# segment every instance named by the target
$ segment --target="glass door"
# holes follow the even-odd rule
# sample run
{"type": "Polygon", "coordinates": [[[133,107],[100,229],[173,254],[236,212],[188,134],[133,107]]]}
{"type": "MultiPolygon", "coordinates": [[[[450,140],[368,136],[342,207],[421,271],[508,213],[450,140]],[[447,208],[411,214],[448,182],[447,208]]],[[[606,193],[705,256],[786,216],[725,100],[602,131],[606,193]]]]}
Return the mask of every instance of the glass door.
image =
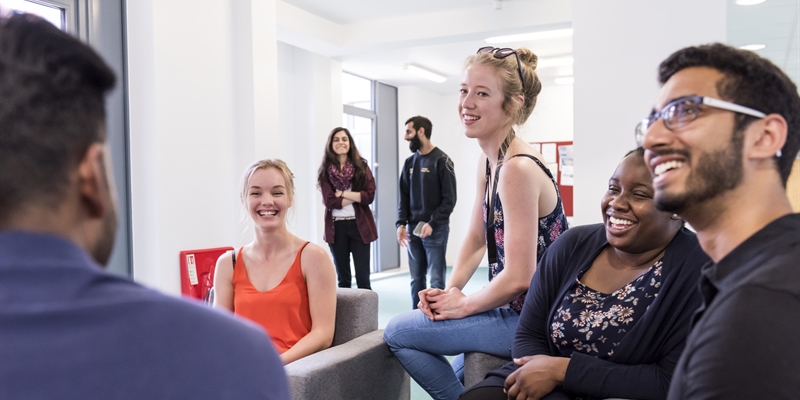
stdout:
{"type": "MultiPolygon", "coordinates": [[[[353,141],[362,157],[367,160],[367,165],[374,174],[377,166],[375,155],[375,122],[377,117],[374,108],[374,84],[370,80],[347,73],[342,73],[343,119],[342,126],[348,129],[353,137],[353,141]]],[[[376,260],[376,246],[374,241],[370,246],[370,269],[373,273],[378,271],[376,260]]],[[[377,210],[374,202],[369,206],[376,220],[378,219],[377,210]]]]}

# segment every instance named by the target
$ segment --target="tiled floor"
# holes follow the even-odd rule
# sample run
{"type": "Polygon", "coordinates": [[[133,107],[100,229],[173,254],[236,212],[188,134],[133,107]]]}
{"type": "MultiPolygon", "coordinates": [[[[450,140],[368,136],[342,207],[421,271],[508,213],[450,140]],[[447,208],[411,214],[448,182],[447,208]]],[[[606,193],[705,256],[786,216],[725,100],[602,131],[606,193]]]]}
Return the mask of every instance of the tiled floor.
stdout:
{"type": "MultiPolygon", "coordinates": [[[[371,282],[372,289],[378,293],[379,297],[379,326],[382,330],[392,317],[403,312],[411,310],[410,277],[407,272],[400,272],[396,273],[383,273],[374,277],[371,282]]],[[[484,267],[479,267],[463,291],[466,294],[475,293],[488,283],[488,270],[484,267]]],[[[411,391],[411,400],[428,400],[432,398],[415,383],[412,378],[411,391]]],[[[452,268],[448,268],[447,274],[448,278],[452,268]]]]}

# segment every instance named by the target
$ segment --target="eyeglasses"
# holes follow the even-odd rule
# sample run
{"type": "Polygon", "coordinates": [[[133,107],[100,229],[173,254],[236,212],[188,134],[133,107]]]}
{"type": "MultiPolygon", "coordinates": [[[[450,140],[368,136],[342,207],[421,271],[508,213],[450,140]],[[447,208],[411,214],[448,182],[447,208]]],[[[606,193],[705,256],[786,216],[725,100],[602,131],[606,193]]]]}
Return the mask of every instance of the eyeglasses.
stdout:
{"type": "Polygon", "coordinates": [[[645,136],[649,129],[659,118],[663,118],[664,124],[667,129],[672,130],[685,126],[699,117],[699,105],[704,104],[712,107],[726,110],[760,118],[765,118],[766,114],[756,110],[736,104],[710,97],[706,97],[695,95],[691,95],[676,99],[668,104],[658,113],[654,112],[649,116],[637,124],[635,131],[635,139],[638,146],[642,146],[645,136]]]}
{"type": "Polygon", "coordinates": [[[493,53],[494,57],[498,59],[504,59],[512,54],[516,57],[518,72],[521,82],[523,89],[524,87],[524,79],[520,61],[518,53],[514,49],[508,48],[496,48],[491,46],[487,46],[481,48],[477,50],[476,54],[489,53],[493,53]]]}

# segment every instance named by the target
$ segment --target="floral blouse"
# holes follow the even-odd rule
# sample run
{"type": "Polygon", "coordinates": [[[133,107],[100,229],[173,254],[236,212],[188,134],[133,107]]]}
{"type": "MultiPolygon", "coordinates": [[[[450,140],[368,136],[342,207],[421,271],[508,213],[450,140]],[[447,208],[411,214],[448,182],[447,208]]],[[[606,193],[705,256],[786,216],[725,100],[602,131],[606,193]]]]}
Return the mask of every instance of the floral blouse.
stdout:
{"type": "MultiPolygon", "coordinates": [[[[558,197],[556,206],[552,212],[546,216],[539,218],[538,230],[537,263],[546,249],[564,232],[568,229],[568,225],[557,184],[549,169],[533,156],[526,154],[519,154],[512,157],[525,156],[536,162],[554,183],[558,197]]],[[[503,270],[505,261],[504,254],[504,222],[503,209],[499,194],[495,193],[492,202],[494,209],[494,216],[495,240],[497,252],[497,262],[489,265],[489,282],[503,270]]],[[[492,194],[488,191],[490,179],[490,165],[487,159],[486,170],[486,195],[483,202],[483,218],[485,229],[488,229],[487,220],[487,206],[486,197],[492,194]]],[[[521,312],[527,290],[509,304],[510,308],[521,312]]]]}
{"type": "Polygon", "coordinates": [[[624,336],[628,332],[656,298],[661,287],[661,276],[662,262],[660,259],[642,275],[622,288],[610,294],[603,294],[584,285],[580,280],[586,271],[581,272],[563,298],[560,306],[552,318],[550,326],[550,335],[551,339],[563,357],[570,357],[575,350],[604,360],[613,355],[616,347],[624,336]]]}

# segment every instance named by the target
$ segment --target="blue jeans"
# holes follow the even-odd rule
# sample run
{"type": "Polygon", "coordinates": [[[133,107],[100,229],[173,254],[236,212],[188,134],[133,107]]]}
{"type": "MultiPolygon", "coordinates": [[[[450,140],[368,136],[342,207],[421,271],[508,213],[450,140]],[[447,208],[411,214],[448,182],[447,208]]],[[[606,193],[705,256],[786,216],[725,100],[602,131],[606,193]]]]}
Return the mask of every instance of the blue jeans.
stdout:
{"type": "Polygon", "coordinates": [[[410,311],[394,317],[387,326],[384,333],[384,338],[391,350],[414,380],[435,399],[448,400],[457,399],[464,389],[463,385],[454,369],[463,369],[463,357],[457,357],[452,366],[443,355],[460,355],[465,352],[477,351],[507,357],[511,357],[511,348],[520,313],[511,309],[498,308],[461,319],[438,321],[431,321],[419,310],[410,311]]]}
{"type": "Polygon", "coordinates": [[[410,240],[408,244],[409,266],[409,270],[411,277],[412,308],[416,310],[419,299],[418,292],[427,288],[426,274],[430,269],[431,279],[431,288],[445,289],[445,283],[446,264],[445,255],[449,233],[449,224],[437,225],[433,230],[431,235],[425,238],[421,238],[413,234],[413,230],[417,223],[411,223],[408,228],[410,240]]]}

